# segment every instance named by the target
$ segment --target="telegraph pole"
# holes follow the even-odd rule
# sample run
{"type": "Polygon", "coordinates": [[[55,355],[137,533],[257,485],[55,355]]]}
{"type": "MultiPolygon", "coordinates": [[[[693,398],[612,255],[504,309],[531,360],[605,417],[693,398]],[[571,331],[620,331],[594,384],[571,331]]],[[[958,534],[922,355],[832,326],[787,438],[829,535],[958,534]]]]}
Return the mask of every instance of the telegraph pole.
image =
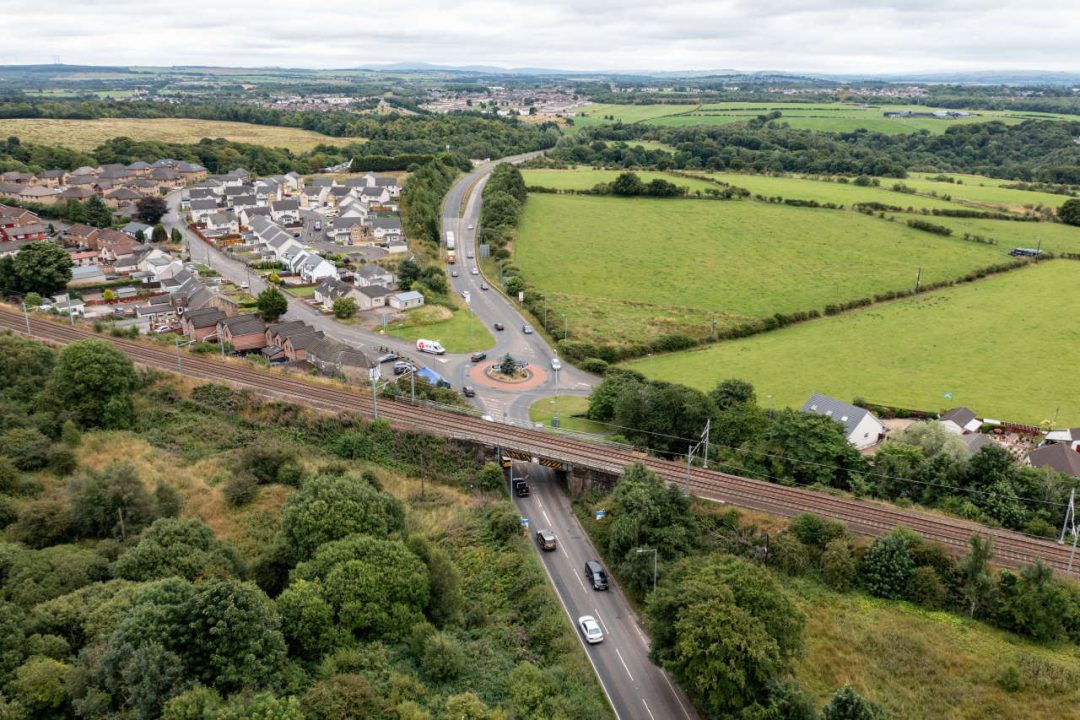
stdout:
{"type": "Polygon", "coordinates": [[[25,302],[22,302],[22,308],[24,313],[24,317],[26,325],[26,333],[28,337],[31,335],[30,321],[27,307],[25,302]]]}
{"type": "Polygon", "coordinates": [[[1076,525],[1075,489],[1071,490],[1066,513],[1058,543],[1063,544],[1067,532],[1071,533],[1072,537],[1072,542],[1067,569],[1067,576],[1071,576],[1074,559],[1077,549],[1078,535],[1076,525]]]}

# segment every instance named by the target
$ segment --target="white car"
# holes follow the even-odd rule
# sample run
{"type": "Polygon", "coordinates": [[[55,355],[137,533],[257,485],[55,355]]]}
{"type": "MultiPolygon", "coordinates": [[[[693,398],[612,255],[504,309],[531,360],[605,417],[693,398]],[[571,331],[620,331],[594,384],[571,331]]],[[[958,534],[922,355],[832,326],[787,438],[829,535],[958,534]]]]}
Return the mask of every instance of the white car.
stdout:
{"type": "Polygon", "coordinates": [[[479,271],[477,267],[472,267],[470,271],[471,275],[479,275],[479,271]]]}
{"type": "Polygon", "coordinates": [[[462,292],[461,290],[461,295],[466,302],[470,302],[471,298],[471,293],[467,290],[463,290],[462,292]]]}
{"type": "Polygon", "coordinates": [[[166,324],[162,324],[155,327],[154,332],[158,334],[163,334],[167,333],[172,332],[173,328],[171,326],[166,324]]]}
{"type": "Polygon", "coordinates": [[[551,360],[551,368],[556,371],[561,370],[561,363],[558,357],[553,357],[551,360]]]}
{"type": "Polygon", "coordinates": [[[586,642],[590,644],[595,644],[603,641],[604,637],[601,629],[596,619],[592,616],[586,615],[578,618],[578,625],[586,642]]]}
{"type": "Polygon", "coordinates": [[[469,230],[474,230],[475,226],[471,224],[467,226],[468,231],[469,230]]]}
{"type": "Polygon", "coordinates": [[[474,257],[474,252],[471,250],[467,250],[466,255],[467,259],[473,259],[474,257]]]}

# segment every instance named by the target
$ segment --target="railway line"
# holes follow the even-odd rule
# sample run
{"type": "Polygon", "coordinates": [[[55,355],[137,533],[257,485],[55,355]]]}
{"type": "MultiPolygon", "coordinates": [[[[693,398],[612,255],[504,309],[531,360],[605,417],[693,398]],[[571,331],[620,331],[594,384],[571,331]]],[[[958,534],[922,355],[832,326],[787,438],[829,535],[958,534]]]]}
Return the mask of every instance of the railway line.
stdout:
{"type": "MultiPolygon", "coordinates": [[[[646,458],[631,452],[562,435],[495,423],[474,417],[393,400],[383,400],[378,403],[379,417],[399,429],[424,431],[450,438],[514,450],[569,463],[577,467],[619,475],[626,466],[639,461],[670,483],[688,486],[697,497],[789,518],[806,511],[844,522],[854,534],[877,537],[902,524],[959,555],[967,550],[969,538],[976,534],[993,538],[996,563],[1012,567],[1041,560],[1063,575],[1069,564],[1069,548],[1052,541],[955,519],[874,502],[774,484],[737,475],[700,468],[656,458],[646,458]]],[[[331,411],[350,411],[373,417],[371,396],[350,388],[331,387],[209,358],[187,355],[182,359],[182,373],[206,381],[229,383],[274,398],[331,411]]],[[[107,337],[32,315],[30,322],[30,336],[58,345],[89,338],[108,340],[139,364],[167,371],[177,371],[177,354],[173,349],[156,347],[137,341],[107,337]]],[[[0,308],[0,329],[26,335],[24,315],[0,308]]]]}

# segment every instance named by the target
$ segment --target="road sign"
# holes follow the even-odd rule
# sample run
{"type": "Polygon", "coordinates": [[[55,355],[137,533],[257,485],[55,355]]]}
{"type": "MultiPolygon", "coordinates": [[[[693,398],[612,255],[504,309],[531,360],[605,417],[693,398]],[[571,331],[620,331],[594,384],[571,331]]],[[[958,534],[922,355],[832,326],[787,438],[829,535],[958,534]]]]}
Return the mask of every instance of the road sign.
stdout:
{"type": "Polygon", "coordinates": [[[606,510],[597,510],[595,514],[595,516],[596,520],[603,520],[606,516],[606,510]]]}
{"type": "Polygon", "coordinates": [[[521,525],[527,530],[529,526],[529,521],[527,517],[522,516],[520,522],[521,525]]]}
{"type": "Polygon", "coordinates": [[[369,369],[369,379],[373,382],[377,382],[381,377],[381,367],[377,365],[369,369]]]}

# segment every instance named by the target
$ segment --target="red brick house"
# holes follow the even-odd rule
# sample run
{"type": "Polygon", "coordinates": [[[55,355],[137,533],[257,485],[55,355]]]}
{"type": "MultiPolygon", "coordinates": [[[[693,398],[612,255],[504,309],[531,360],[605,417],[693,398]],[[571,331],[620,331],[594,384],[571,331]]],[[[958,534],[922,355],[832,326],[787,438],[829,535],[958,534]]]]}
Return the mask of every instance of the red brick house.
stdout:
{"type": "Polygon", "coordinates": [[[266,346],[266,326],[261,318],[253,314],[245,314],[224,319],[218,322],[217,329],[220,337],[232,346],[235,351],[240,352],[259,350],[266,346]]]}
{"type": "Polygon", "coordinates": [[[217,324],[226,319],[225,313],[219,309],[210,307],[186,312],[181,319],[181,328],[184,335],[196,341],[205,341],[208,336],[217,334],[217,324]]]}

